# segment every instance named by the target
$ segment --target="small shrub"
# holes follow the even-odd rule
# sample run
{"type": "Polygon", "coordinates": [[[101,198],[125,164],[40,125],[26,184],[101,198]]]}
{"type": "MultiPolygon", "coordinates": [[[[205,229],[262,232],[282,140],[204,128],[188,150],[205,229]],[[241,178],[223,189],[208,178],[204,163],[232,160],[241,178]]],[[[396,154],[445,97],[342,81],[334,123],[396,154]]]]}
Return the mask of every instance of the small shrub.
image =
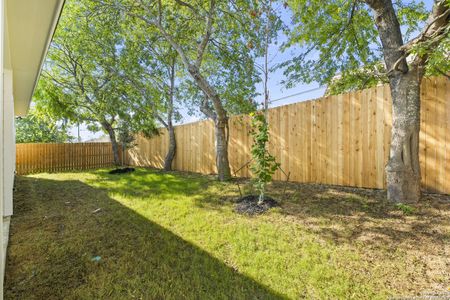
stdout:
{"type": "Polygon", "coordinates": [[[259,193],[259,199],[258,204],[261,204],[264,200],[265,190],[266,186],[272,179],[273,174],[279,166],[274,157],[268,151],[267,146],[269,139],[269,127],[264,114],[259,112],[259,113],[251,113],[252,119],[251,125],[252,127],[251,133],[253,140],[253,144],[251,150],[253,161],[251,168],[254,175],[253,179],[254,187],[259,193]]]}

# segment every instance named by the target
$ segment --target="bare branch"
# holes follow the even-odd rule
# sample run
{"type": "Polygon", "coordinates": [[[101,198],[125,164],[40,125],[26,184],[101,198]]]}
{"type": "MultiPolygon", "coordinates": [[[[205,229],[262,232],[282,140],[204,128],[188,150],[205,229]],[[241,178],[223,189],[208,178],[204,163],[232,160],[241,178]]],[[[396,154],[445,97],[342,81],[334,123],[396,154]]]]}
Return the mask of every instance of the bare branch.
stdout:
{"type": "Polygon", "coordinates": [[[195,64],[198,68],[200,68],[205,50],[211,37],[212,32],[213,16],[215,8],[215,0],[211,0],[210,3],[210,7],[206,20],[206,24],[205,33],[201,42],[198,46],[197,52],[197,56],[195,64]]]}

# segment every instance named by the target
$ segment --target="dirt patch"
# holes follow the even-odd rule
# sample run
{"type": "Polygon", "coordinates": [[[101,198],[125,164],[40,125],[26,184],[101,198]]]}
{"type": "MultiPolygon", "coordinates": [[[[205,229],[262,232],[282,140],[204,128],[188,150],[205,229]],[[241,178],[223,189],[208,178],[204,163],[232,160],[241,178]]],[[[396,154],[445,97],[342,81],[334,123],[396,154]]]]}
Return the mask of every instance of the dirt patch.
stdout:
{"type": "Polygon", "coordinates": [[[265,212],[271,208],[279,206],[278,202],[274,199],[269,196],[264,196],[264,201],[260,204],[258,203],[259,197],[258,195],[249,195],[239,198],[235,207],[235,210],[237,213],[249,215],[256,215],[261,214],[265,212]]]}

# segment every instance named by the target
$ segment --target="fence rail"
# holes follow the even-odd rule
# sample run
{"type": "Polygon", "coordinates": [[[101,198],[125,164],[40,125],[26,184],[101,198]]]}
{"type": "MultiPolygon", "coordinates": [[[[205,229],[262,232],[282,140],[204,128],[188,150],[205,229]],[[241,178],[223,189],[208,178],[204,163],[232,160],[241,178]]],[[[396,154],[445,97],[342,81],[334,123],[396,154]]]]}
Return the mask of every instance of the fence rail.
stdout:
{"type": "MultiPolygon", "coordinates": [[[[269,121],[271,138],[269,149],[281,164],[282,168],[291,174],[291,180],[299,182],[308,182],[372,188],[385,188],[385,175],[384,168],[389,154],[391,131],[391,98],[389,86],[385,85],[365,90],[277,107],[269,110],[269,121]]],[[[450,193],[450,81],[444,77],[425,78],[422,84],[421,107],[420,162],[422,173],[422,185],[428,191],[444,193],[450,193]]],[[[197,172],[207,174],[216,172],[214,141],[214,127],[212,121],[201,121],[176,127],[177,153],[172,167],[177,170],[197,172]]],[[[138,137],[136,147],[127,152],[129,161],[132,165],[162,168],[168,145],[168,138],[165,130],[161,130],[161,135],[150,139],[138,137]]],[[[245,164],[250,158],[251,139],[249,135],[250,124],[248,116],[235,116],[230,119],[229,159],[233,172],[245,164]]],[[[244,168],[236,174],[246,178],[251,175],[249,168],[244,168]]],[[[273,179],[280,180],[285,177],[278,171],[273,179]]]]}
{"type": "Polygon", "coordinates": [[[82,169],[87,169],[111,166],[114,164],[114,161],[111,143],[75,143],[53,144],[46,144],[28,143],[26,144],[16,144],[16,172],[20,175],[41,172],[55,172],[82,169]]]}

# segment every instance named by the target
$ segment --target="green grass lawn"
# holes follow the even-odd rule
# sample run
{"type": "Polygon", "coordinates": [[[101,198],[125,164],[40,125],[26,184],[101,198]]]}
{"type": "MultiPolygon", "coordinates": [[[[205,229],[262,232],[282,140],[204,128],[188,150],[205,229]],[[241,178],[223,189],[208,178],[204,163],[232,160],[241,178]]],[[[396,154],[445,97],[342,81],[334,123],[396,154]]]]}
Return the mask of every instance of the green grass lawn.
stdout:
{"type": "Polygon", "coordinates": [[[174,172],[168,173],[146,169],[139,169],[132,174],[109,175],[106,170],[26,176],[16,178],[15,204],[7,262],[5,288],[5,299],[276,299],[280,298],[337,299],[382,299],[392,295],[414,295],[424,291],[444,291],[449,288],[449,225],[450,207],[448,199],[428,197],[409,214],[385,202],[383,191],[378,191],[289,183],[285,197],[281,183],[271,185],[269,194],[281,200],[281,207],[256,217],[238,215],[233,210],[233,201],[237,196],[236,184],[215,182],[213,177],[174,172]]]}

